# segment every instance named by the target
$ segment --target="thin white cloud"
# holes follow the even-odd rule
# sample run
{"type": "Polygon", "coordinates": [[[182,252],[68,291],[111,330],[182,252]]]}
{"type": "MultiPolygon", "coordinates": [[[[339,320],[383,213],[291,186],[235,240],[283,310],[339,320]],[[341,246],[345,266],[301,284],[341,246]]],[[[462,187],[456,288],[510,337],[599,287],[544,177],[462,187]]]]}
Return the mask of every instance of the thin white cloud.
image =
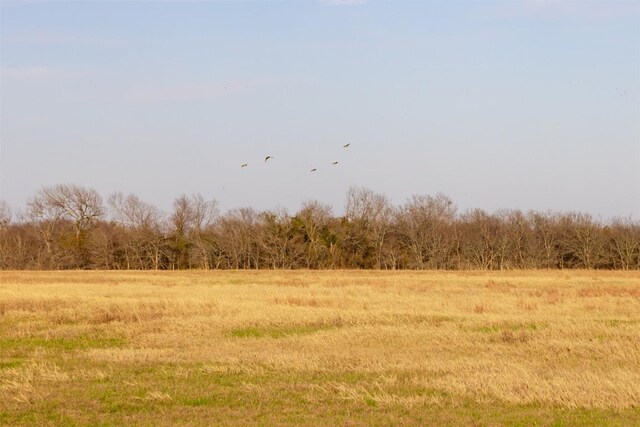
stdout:
{"type": "Polygon", "coordinates": [[[89,46],[118,46],[126,43],[126,40],[109,37],[100,37],[75,34],[51,33],[34,33],[30,34],[22,34],[10,35],[3,37],[2,44],[22,44],[45,45],[66,45],[89,46]]]}
{"type": "Polygon", "coordinates": [[[40,80],[48,80],[57,79],[76,78],[87,74],[88,71],[84,69],[47,66],[25,66],[21,67],[4,67],[0,68],[0,76],[2,79],[27,81],[40,80]]]}
{"type": "Polygon", "coordinates": [[[244,80],[236,80],[225,83],[210,83],[190,84],[172,85],[153,88],[147,88],[129,91],[124,97],[126,101],[147,103],[168,102],[184,102],[208,100],[232,94],[247,92],[274,83],[275,79],[246,79],[244,80]]]}
{"type": "Polygon", "coordinates": [[[557,19],[573,17],[588,19],[600,19],[613,18],[625,16],[637,16],[640,12],[640,3],[635,1],[586,1],[564,0],[523,0],[517,1],[495,3],[487,7],[488,12],[484,17],[501,19],[506,18],[531,17],[546,19],[557,19]]]}
{"type": "Polygon", "coordinates": [[[331,6],[352,6],[364,4],[367,0],[320,0],[320,3],[331,6]]]}

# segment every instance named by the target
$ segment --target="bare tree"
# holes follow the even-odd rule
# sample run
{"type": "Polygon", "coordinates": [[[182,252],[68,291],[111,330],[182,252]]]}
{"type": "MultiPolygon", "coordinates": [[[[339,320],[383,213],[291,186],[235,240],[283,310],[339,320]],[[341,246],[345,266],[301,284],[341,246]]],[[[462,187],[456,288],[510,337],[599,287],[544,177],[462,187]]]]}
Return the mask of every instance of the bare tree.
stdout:
{"type": "Polygon", "coordinates": [[[149,229],[156,227],[160,221],[162,216],[160,212],[156,207],[141,200],[138,196],[131,194],[125,197],[122,193],[118,192],[110,195],[108,199],[108,204],[111,208],[112,216],[120,226],[131,228],[136,230],[149,229]]]}
{"type": "Polygon", "coordinates": [[[562,216],[563,237],[562,242],[565,260],[576,267],[585,268],[596,268],[604,259],[604,250],[605,242],[601,224],[593,220],[590,215],[581,213],[570,213],[562,216]]]}
{"type": "Polygon", "coordinates": [[[171,216],[171,222],[173,225],[174,249],[176,256],[176,265],[178,268],[193,267],[194,262],[202,268],[210,268],[206,240],[203,231],[212,224],[218,212],[217,207],[217,203],[215,200],[207,201],[199,194],[189,196],[183,194],[174,201],[174,210],[171,216]],[[191,250],[195,248],[195,254],[191,250]]]}
{"type": "Polygon", "coordinates": [[[73,250],[75,259],[73,263],[75,267],[85,268],[89,266],[89,255],[86,249],[86,244],[91,228],[103,215],[102,199],[96,191],[75,185],[58,185],[50,187],[45,187],[38,192],[36,196],[29,201],[28,208],[28,214],[40,224],[41,234],[49,256],[52,256],[52,244],[53,230],[58,227],[64,226],[64,222],[70,222],[73,227],[73,250]]]}
{"type": "Polygon", "coordinates": [[[434,196],[414,196],[397,209],[382,195],[365,188],[353,187],[347,192],[345,216],[333,217],[330,207],[317,202],[306,202],[294,217],[283,210],[257,212],[252,208],[234,209],[219,217],[216,202],[206,200],[200,195],[182,195],[176,199],[170,216],[166,217],[156,208],[132,194],[113,193],[108,199],[109,221],[105,221],[101,198],[96,191],[73,185],[59,185],[44,188],[28,201],[26,210],[14,222],[8,204],[0,201],[0,269],[17,268],[63,269],[70,268],[140,269],[188,268],[374,268],[378,269],[415,268],[470,268],[493,269],[528,268],[595,268],[640,269],[640,223],[629,218],[603,222],[581,213],[544,213],[501,210],[491,214],[477,208],[459,216],[451,199],[441,193],[434,196]]]}
{"type": "Polygon", "coordinates": [[[497,218],[480,209],[474,209],[462,216],[460,225],[461,245],[462,256],[468,266],[485,270],[496,268],[499,264],[498,262],[500,250],[499,237],[499,230],[500,224],[497,218]]]}
{"type": "Polygon", "coordinates": [[[51,269],[77,267],[74,262],[68,248],[65,244],[68,239],[62,238],[68,229],[67,225],[68,221],[64,219],[62,211],[48,203],[46,198],[41,191],[36,195],[27,201],[26,221],[32,225],[29,230],[35,242],[34,248],[35,252],[33,256],[35,264],[40,268],[51,269]]]}
{"type": "Polygon", "coordinates": [[[221,255],[227,260],[229,268],[240,269],[260,268],[260,252],[257,239],[259,214],[253,208],[242,208],[231,210],[217,220],[216,229],[219,242],[220,250],[221,255]]]}
{"type": "Polygon", "coordinates": [[[455,241],[455,234],[452,230],[454,226],[456,207],[452,200],[443,194],[439,194],[434,197],[430,196],[421,196],[415,195],[398,210],[398,226],[401,239],[410,252],[410,267],[419,269],[432,268],[445,268],[449,265],[455,241]]]}
{"type": "Polygon", "coordinates": [[[286,210],[280,208],[279,210],[262,212],[259,216],[259,242],[261,249],[261,253],[264,259],[264,264],[274,269],[282,268],[289,269],[296,267],[304,253],[303,236],[297,232],[295,224],[291,219],[286,210]]]}
{"type": "Polygon", "coordinates": [[[543,213],[537,212],[530,212],[528,216],[531,224],[533,236],[532,253],[536,260],[536,268],[563,268],[563,260],[560,251],[561,229],[559,216],[550,212],[543,213]]]}
{"type": "Polygon", "coordinates": [[[12,211],[10,206],[6,201],[2,200],[0,200],[0,230],[7,227],[11,222],[12,218],[12,211]]]}
{"type": "Polygon", "coordinates": [[[316,201],[310,201],[303,204],[302,208],[292,220],[299,228],[304,237],[306,254],[305,261],[305,268],[326,268],[332,266],[335,261],[333,257],[337,240],[335,233],[330,229],[332,217],[331,207],[316,201]]]}
{"type": "Polygon", "coordinates": [[[535,265],[531,258],[531,249],[533,242],[533,233],[528,218],[520,210],[499,210],[495,215],[499,222],[497,229],[498,235],[497,241],[498,259],[498,269],[530,268],[535,265]]]}
{"type": "Polygon", "coordinates": [[[104,212],[101,196],[94,190],[71,184],[63,184],[44,188],[37,195],[35,200],[43,205],[45,209],[58,217],[71,220],[75,225],[76,235],[79,239],[82,233],[88,231],[93,224],[103,216],[104,212]]]}
{"type": "Polygon", "coordinates": [[[5,200],[0,200],[0,269],[7,268],[10,264],[11,240],[9,233],[9,225],[11,224],[12,214],[9,204],[5,200]]]}
{"type": "Polygon", "coordinates": [[[379,270],[382,266],[382,259],[383,247],[394,210],[386,196],[361,187],[351,187],[347,193],[346,209],[347,231],[344,242],[349,253],[357,259],[356,264],[362,267],[372,267],[379,270]]]}
{"type": "Polygon", "coordinates": [[[630,218],[617,218],[612,221],[610,229],[610,234],[609,251],[611,254],[613,262],[613,267],[625,270],[636,269],[640,268],[640,223],[635,222],[630,218]]]}
{"type": "Polygon", "coordinates": [[[88,241],[87,246],[90,256],[91,261],[90,266],[93,269],[119,269],[118,261],[116,255],[118,252],[118,247],[121,243],[119,240],[120,237],[111,224],[102,221],[94,228],[88,241]]]}
{"type": "Polygon", "coordinates": [[[124,264],[123,268],[130,269],[145,269],[150,268],[157,269],[161,268],[161,261],[164,256],[164,244],[165,238],[162,232],[163,215],[156,207],[141,200],[138,196],[131,194],[125,197],[122,193],[117,192],[109,196],[108,201],[112,217],[121,229],[121,234],[111,229],[112,233],[121,235],[121,247],[124,264]]]}

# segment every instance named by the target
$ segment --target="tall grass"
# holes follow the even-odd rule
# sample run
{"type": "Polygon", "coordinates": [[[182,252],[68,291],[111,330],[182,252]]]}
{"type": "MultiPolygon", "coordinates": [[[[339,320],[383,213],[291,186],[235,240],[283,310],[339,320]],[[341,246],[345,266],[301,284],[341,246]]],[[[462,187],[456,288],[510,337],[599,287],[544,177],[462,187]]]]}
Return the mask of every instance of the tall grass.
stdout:
{"type": "Polygon", "coordinates": [[[508,423],[640,424],[640,273],[591,271],[435,272],[375,272],[371,271],[79,272],[0,272],[0,425],[155,424],[163,425],[258,424],[493,424],[508,423]]]}

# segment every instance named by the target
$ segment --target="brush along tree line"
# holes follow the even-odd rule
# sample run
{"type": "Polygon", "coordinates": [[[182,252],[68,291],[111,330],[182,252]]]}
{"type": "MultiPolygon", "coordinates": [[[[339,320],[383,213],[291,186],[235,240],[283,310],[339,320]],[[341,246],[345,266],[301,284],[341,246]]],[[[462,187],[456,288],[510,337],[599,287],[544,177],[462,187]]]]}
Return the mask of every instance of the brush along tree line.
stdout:
{"type": "Polygon", "coordinates": [[[365,188],[353,187],[347,193],[344,216],[334,216],[329,206],[313,201],[305,203],[293,216],[283,210],[257,211],[251,208],[234,209],[220,214],[214,201],[207,201],[200,195],[183,195],[174,200],[172,212],[166,214],[132,194],[113,193],[106,201],[94,190],[75,185],[59,185],[44,188],[29,200],[23,212],[13,218],[8,204],[0,201],[0,269],[325,269],[342,268],[365,269],[493,269],[567,268],[640,269],[640,222],[627,218],[601,222],[584,213],[523,212],[518,210],[502,210],[491,214],[479,208],[460,213],[451,199],[441,193],[435,196],[414,196],[401,206],[393,206],[385,196],[365,188]]]}

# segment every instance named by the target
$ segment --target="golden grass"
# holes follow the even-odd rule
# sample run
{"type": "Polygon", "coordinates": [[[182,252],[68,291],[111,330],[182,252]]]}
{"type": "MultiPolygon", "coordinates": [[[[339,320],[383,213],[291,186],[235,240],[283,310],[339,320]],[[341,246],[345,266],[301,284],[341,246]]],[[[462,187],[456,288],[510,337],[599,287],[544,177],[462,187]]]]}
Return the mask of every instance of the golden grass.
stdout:
{"type": "Polygon", "coordinates": [[[587,271],[439,272],[301,271],[77,272],[0,272],[0,424],[154,424],[158,425],[261,424],[524,424],[640,424],[640,273],[587,271]]]}

